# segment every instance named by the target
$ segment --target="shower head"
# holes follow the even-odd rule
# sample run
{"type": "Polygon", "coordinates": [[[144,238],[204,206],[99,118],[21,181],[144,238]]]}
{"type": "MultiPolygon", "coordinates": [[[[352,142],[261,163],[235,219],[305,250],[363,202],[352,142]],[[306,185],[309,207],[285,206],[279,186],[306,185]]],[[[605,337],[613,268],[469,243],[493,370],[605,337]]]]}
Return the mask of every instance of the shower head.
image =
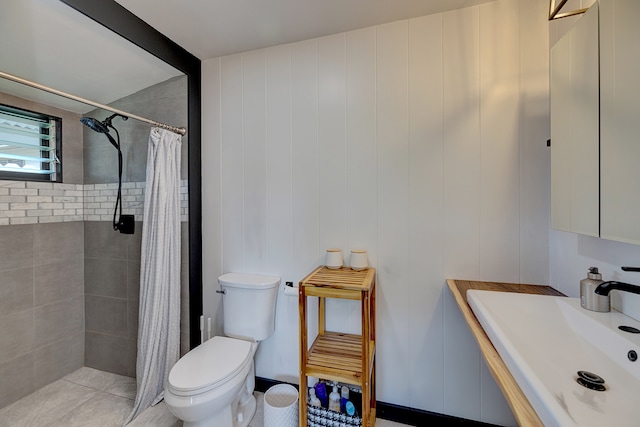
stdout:
{"type": "Polygon", "coordinates": [[[109,130],[104,122],[101,122],[94,118],[90,117],[82,117],[80,120],[83,124],[87,126],[94,131],[98,132],[99,133],[105,133],[105,134],[109,133],[109,130]]]}
{"type": "Polygon", "coordinates": [[[116,113],[108,117],[103,121],[98,121],[100,120],[90,117],[82,117],[80,120],[82,123],[98,133],[102,133],[109,134],[109,127],[113,128],[112,121],[113,117],[120,116],[124,120],[128,120],[128,117],[120,115],[116,113]]]}

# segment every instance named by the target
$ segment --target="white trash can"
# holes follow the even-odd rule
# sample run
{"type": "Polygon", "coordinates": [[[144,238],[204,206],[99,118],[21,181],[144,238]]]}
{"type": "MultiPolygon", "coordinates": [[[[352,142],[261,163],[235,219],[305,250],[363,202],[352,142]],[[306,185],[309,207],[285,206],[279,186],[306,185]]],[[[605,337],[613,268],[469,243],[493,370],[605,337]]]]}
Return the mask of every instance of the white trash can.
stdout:
{"type": "Polygon", "coordinates": [[[278,384],[268,389],[264,395],[264,427],[298,427],[299,412],[298,411],[299,399],[298,390],[290,384],[278,384]]]}

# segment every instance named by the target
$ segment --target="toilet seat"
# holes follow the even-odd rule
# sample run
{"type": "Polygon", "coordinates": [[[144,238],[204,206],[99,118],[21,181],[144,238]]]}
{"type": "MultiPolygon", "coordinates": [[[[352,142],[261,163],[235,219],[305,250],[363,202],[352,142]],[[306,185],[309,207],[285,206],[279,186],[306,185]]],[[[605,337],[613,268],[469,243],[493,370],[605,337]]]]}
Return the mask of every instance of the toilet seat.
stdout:
{"type": "Polygon", "coordinates": [[[253,358],[251,342],[238,339],[220,336],[215,336],[189,352],[178,361],[170,371],[167,386],[172,393],[183,396],[189,396],[206,392],[230,380],[242,370],[253,358]]]}

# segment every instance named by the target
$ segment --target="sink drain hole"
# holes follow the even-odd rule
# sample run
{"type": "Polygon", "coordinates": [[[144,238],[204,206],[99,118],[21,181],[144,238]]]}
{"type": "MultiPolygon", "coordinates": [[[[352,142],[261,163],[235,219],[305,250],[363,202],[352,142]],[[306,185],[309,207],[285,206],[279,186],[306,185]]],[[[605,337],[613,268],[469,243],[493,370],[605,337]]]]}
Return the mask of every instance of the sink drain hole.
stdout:
{"type": "Polygon", "coordinates": [[[636,334],[640,334],[640,330],[634,327],[625,325],[620,325],[622,326],[618,326],[618,330],[619,329],[625,332],[636,334]]]}
{"type": "Polygon", "coordinates": [[[605,391],[606,387],[604,386],[605,380],[601,377],[593,373],[586,371],[577,371],[578,376],[577,383],[586,388],[597,391],[605,391]]]}

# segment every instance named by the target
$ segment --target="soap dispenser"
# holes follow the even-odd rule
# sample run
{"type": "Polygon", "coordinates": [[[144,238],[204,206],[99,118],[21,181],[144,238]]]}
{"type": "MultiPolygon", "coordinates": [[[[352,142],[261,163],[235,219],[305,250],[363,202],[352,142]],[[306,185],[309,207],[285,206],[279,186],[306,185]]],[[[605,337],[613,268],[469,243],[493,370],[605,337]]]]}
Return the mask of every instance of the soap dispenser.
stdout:
{"type": "Polygon", "coordinates": [[[596,294],[595,290],[600,284],[604,282],[601,275],[598,271],[598,267],[590,267],[588,271],[588,277],[580,281],[580,299],[582,308],[592,311],[601,312],[610,312],[610,299],[608,295],[606,296],[596,294]]]}

